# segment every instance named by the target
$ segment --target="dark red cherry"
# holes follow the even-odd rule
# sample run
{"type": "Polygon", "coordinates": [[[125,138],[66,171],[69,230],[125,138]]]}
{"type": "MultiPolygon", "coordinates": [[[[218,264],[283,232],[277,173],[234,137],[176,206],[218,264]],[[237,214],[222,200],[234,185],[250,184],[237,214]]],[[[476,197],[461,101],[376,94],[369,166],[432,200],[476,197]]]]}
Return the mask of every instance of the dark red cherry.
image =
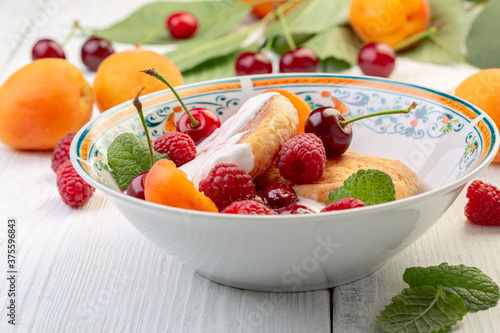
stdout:
{"type": "Polygon", "coordinates": [[[352,140],[352,130],[351,123],[363,119],[371,117],[393,114],[408,113],[418,105],[414,101],[409,107],[405,109],[389,110],[372,113],[368,113],[354,118],[345,119],[338,110],[331,107],[321,107],[312,111],[306,119],[304,128],[306,133],[313,133],[321,139],[325,148],[327,158],[339,156],[345,152],[349,147],[352,140]]]}
{"type": "Polygon", "coordinates": [[[249,51],[241,53],[236,61],[235,66],[236,71],[237,75],[265,74],[272,73],[272,64],[268,57],[262,53],[249,51]]]}
{"type": "Polygon", "coordinates": [[[360,49],[358,56],[358,64],[362,72],[366,75],[384,77],[389,77],[393,71],[395,67],[396,54],[392,47],[384,43],[375,42],[367,44],[360,49]]]}
{"type": "Polygon", "coordinates": [[[345,120],[339,111],[331,107],[320,107],[312,111],[306,119],[304,128],[306,133],[312,133],[319,137],[323,142],[327,157],[334,157],[343,154],[350,146],[352,139],[352,128],[349,124],[342,127],[339,122],[345,120]]]}
{"type": "Polygon", "coordinates": [[[176,126],[177,131],[188,134],[193,140],[196,146],[198,144],[212,133],[221,126],[220,120],[216,114],[209,110],[205,108],[195,108],[190,110],[191,115],[199,122],[199,126],[195,127],[193,126],[192,122],[187,113],[184,113],[179,119],[176,126]]]}
{"type": "Polygon", "coordinates": [[[275,211],[280,215],[299,214],[311,214],[315,213],[314,211],[305,206],[296,204],[293,204],[277,210],[275,211]]]}
{"type": "Polygon", "coordinates": [[[43,58],[60,58],[65,59],[65,54],[61,46],[56,42],[50,39],[41,39],[35,43],[32,49],[32,60],[35,60],[43,58]]]}
{"type": "Polygon", "coordinates": [[[147,175],[149,171],[145,171],[135,176],[129,184],[128,188],[127,189],[126,194],[140,199],[145,200],[145,191],[144,193],[146,175],[147,175]]]}
{"type": "Polygon", "coordinates": [[[81,58],[83,63],[87,67],[92,71],[96,71],[101,62],[107,57],[115,52],[110,41],[109,40],[97,37],[91,37],[82,45],[81,52],[81,58]]]}
{"type": "Polygon", "coordinates": [[[286,52],[281,56],[279,68],[281,73],[313,72],[318,72],[319,60],[317,56],[313,50],[307,47],[298,47],[294,49],[286,52]]]}
{"type": "Polygon", "coordinates": [[[262,193],[269,207],[274,209],[278,209],[293,204],[297,201],[297,195],[295,191],[291,185],[279,183],[274,183],[269,185],[264,189],[262,193]]]}
{"type": "Polygon", "coordinates": [[[169,31],[173,39],[186,39],[191,37],[196,31],[198,27],[198,21],[196,17],[192,14],[188,12],[184,11],[180,11],[171,14],[166,21],[166,27],[169,31]]]}

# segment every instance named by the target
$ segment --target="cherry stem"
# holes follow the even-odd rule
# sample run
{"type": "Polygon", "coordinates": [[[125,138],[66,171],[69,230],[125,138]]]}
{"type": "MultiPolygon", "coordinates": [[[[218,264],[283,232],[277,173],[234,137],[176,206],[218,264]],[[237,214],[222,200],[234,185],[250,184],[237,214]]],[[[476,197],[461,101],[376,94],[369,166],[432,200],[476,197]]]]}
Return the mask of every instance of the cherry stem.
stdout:
{"type": "Polygon", "coordinates": [[[295,50],[296,49],[296,45],[293,39],[284,15],[284,11],[283,6],[279,6],[276,10],[277,15],[282,26],[284,35],[287,42],[291,50],[295,50]]]}
{"type": "Polygon", "coordinates": [[[194,118],[183,101],[174,88],[163,76],[152,68],[146,70],[140,71],[156,78],[167,85],[174,94],[180,103],[182,107],[187,114],[190,119],[192,127],[195,128],[199,126],[200,126],[200,122],[194,118]]]}
{"type": "Polygon", "coordinates": [[[150,154],[151,168],[154,164],[154,155],[150,137],[146,122],[144,116],[142,108],[142,104],[139,99],[139,97],[142,92],[145,88],[143,87],[138,93],[132,102],[135,108],[136,108],[142,123],[148,143],[150,154]]]}
{"type": "Polygon", "coordinates": [[[402,50],[412,44],[420,40],[431,36],[435,34],[439,31],[440,27],[440,23],[436,23],[427,29],[408,38],[397,45],[393,48],[395,52],[401,51],[402,50]]]}
{"type": "Polygon", "coordinates": [[[408,113],[415,108],[418,104],[414,102],[412,102],[412,103],[408,108],[404,109],[393,110],[389,110],[373,113],[366,114],[358,117],[347,119],[348,120],[339,121],[340,126],[343,127],[346,125],[356,121],[359,120],[376,116],[395,114],[408,113]]]}

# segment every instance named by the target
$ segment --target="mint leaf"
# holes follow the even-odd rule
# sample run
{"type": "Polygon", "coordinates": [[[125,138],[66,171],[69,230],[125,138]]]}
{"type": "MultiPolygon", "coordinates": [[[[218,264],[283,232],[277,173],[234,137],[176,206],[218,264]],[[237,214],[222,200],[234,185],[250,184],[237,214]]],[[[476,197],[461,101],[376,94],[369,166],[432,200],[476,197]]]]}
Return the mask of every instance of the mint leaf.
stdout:
{"type": "MultiPolygon", "coordinates": [[[[138,174],[142,172],[147,171],[151,168],[150,153],[147,141],[137,135],[129,133],[123,133],[118,136],[115,139],[108,148],[107,157],[108,164],[118,185],[122,189],[126,189],[133,178],[138,174]]],[[[155,162],[161,159],[168,158],[168,154],[161,154],[154,151],[154,160],[155,162]]]]}
{"type": "Polygon", "coordinates": [[[445,294],[455,294],[463,298],[464,303],[469,311],[485,310],[496,305],[500,297],[499,286],[489,277],[482,272],[478,268],[461,265],[456,266],[443,263],[438,266],[422,267],[413,267],[406,269],[402,279],[412,287],[416,287],[424,285],[430,285],[436,287],[442,284],[445,294]]]}
{"type": "Polygon", "coordinates": [[[94,31],[96,35],[118,42],[135,44],[136,43],[159,44],[173,43],[180,44],[195,42],[199,43],[204,42],[225,34],[232,30],[248,15],[251,7],[247,4],[231,0],[216,0],[212,1],[191,1],[187,2],[171,1],[164,1],[147,4],[141,7],[119,22],[107,28],[94,31]],[[168,15],[177,11],[188,11],[197,17],[199,23],[199,27],[195,35],[188,40],[175,40],[171,38],[165,27],[165,21],[168,15]]]}
{"type": "Polygon", "coordinates": [[[497,35],[500,30],[500,20],[498,20],[500,13],[500,1],[488,1],[484,8],[474,21],[469,32],[466,43],[468,59],[472,65],[482,68],[496,68],[500,67],[500,59],[498,55],[500,52],[500,40],[497,35]]]}
{"type": "Polygon", "coordinates": [[[378,326],[387,332],[407,333],[414,332],[446,332],[468,312],[461,298],[455,294],[444,295],[441,285],[437,288],[430,286],[422,286],[420,287],[404,289],[401,294],[393,298],[391,303],[381,312],[376,321],[378,326]]]}
{"type": "Polygon", "coordinates": [[[350,197],[360,199],[368,206],[387,202],[395,200],[395,188],[391,178],[388,174],[382,171],[374,169],[370,169],[368,170],[360,170],[345,180],[343,186],[336,189],[332,192],[330,192],[327,204],[341,199],[350,197]]]}

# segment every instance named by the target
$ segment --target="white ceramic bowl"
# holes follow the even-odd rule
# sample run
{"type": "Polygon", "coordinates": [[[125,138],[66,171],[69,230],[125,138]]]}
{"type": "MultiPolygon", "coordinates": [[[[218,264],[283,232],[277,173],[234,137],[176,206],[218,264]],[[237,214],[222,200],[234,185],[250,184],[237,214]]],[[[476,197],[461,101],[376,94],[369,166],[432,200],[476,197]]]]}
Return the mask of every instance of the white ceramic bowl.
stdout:
{"type": "MultiPolygon", "coordinates": [[[[401,160],[416,172],[420,181],[420,191],[418,195],[398,201],[345,211],[307,215],[269,216],[249,216],[208,213],[179,209],[151,203],[128,196],[114,189],[111,175],[99,161],[106,162],[106,148],[119,133],[128,132],[144,135],[138,115],[130,102],[112,108],[91,121],[77,134],[71,147],[71,159],[77,170],[86,181],[107,195],[123,214],[142,234],[169,254],[206,278],[232,287],[268,291],[299,291],[320,289],[345,284],[370,274],[421,236],[442,216],[470,179],[491,162],[499,146],[498,131],[492,121],[481,110],[458,98],[433,90],[388,80],[364,77],[350,77],[327,74],[284,74],[230,78],[182,86],[177,89],[189,107],[206,107],[216,112],[223,121],[233,114],[245,100],[270,88],[284,88],[299,95],[314,107],[333,105],[332,96],[346,103],[351,116],[387,109],[402,108],[414,101],[420,105],[409,114],[365,119],[354,126],[354,137],[350,151],[401,160]]],[[[169,89],[141,97],[152,139],[161,135],[169,115],[180,107],[169,89]]]]}

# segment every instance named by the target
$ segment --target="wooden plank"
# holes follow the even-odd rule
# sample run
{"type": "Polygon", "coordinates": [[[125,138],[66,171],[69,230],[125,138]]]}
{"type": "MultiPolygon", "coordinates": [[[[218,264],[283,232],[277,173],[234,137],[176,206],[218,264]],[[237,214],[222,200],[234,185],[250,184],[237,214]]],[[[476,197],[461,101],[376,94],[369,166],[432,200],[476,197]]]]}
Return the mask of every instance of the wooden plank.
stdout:
{"type": "MultiPolygon", "coordinates": [[[[0,215],[3,221],[10,215],[19,219],[18,238],[19,250],[18,263],[17,330],[23,332],[89,331],[134,332],[168,331],[177,332],[275,332],[281,330],[292,332],[314,331],[319,332],[330,332],[330,294],[328,290],[307,293],[275,294],[245,291],[219,285],[197,275],[152,245],[129,224],[102,193],[97,192],[83,209],[71,209],[61,202],[55,183],[56,177],[50,166],[50,153],[16,152],[0,144],[0,215]]],[[[124,16],[141,4],[137,2],[105,1],[61,1],[60,6],[54,10],[53,17],[38,30],[32,41],[44,36],[62,41],[76,18],[84,26],[105,26],[124,16]]],[[[16,46],[5,72],[0,74],[2,80],[29,61],[32,42],[23,42],[16,46]]],[[[85,38],[77,35],[65,47],[67,59],[83,71],[88,80],[92,81],[94,75],[84,68],[79,58],[79,49],[85,38]]],[[[0,287],[0,304],[7,304],[7,283],[3,278],[0,287]]],[[[10,332],[12,328],[3,318],[0,324],[0,332],[10,332]]],[[[42,6],[31,22],[41,18],[46,7],[42,6]]],[[[132,47],[128,45],[116,45],[118,50],[132,47]]],[[[1,246],[0,257],[5,258],[5,247],[1,246]]],[[[5,229],[2,224],[0,231],[5,240],[5,229]]],[[[0,29],[6,26],[0,22],[0,29]]],[[[5,8],[3,2],[0,11],[5,8]]]]}
{"type": "MultiPolygon", "coordinates": [[[[380,332],[375,322],[378,315],[400,291],[407,287],[402,278],[405,269],[409,267],[438,265],[444,261],[456,266],[462,264],[479,268],[496,282],[500,284],[500,269],[498,265],[498,242],[500,235],[500,228],[477,226],[467,221],[463,213],[463,208],[467,201],[464,190],[443,217],[422,237],[372,275],[351,284],[336,288],[332,299],[333,309],[333,332],[337,333],[350,332],[380,332]]],[[[498,332],[498,327],[500,315],[500,306],[483,311],[467,314],[462,321],[457,324],[452,332],[498,332]]],[[[476,178],[500,186],[500,165],[490,165],[476,178]]]]}

